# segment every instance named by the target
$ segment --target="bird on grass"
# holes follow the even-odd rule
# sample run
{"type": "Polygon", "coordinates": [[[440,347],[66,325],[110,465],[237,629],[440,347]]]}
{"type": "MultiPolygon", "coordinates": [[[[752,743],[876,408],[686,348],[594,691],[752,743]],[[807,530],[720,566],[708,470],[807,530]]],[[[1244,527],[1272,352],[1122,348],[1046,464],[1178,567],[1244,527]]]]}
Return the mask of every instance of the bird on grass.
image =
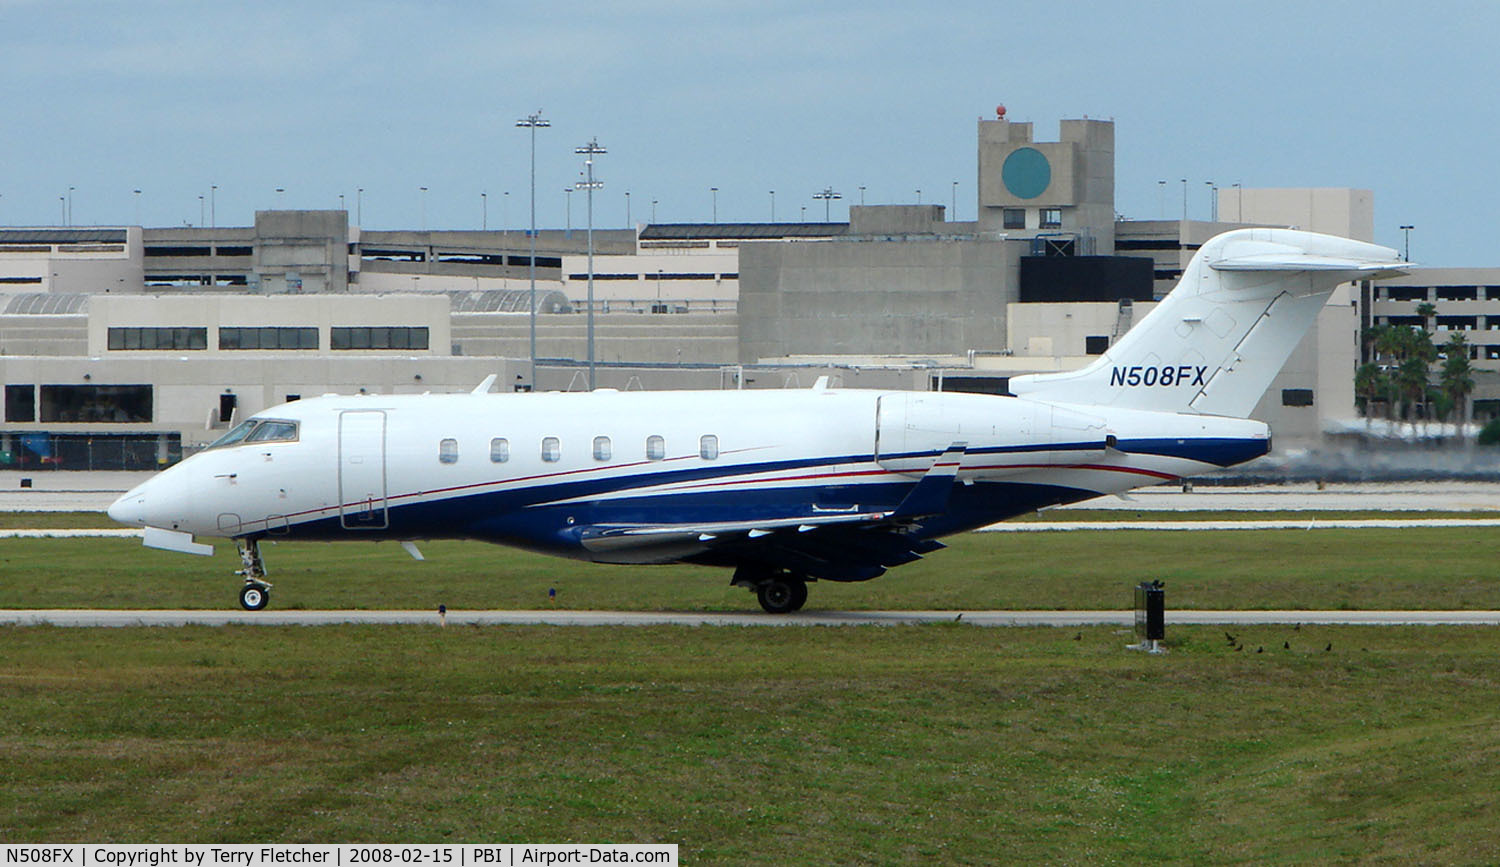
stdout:
{"type": "Polygon", "coordinates": [[[1081,641],[1081,633],[1077,633],[1073,638],[1074,641],[1081,641]]]}
{"type": "Polygon", "coordinates": [[[1331,652],[1332,647],[1332,643],[1330,641],[1325,647],[1325,652],[1331,652]]]}
{"type": "Polygon", "coordinates": [[[1236,644],[1236,637],[1226,631],[1224,633],[1228,644],[1236,644]]]}
{"type": "Polygon", "coordinates": [[[1263,650],[1263,646],[1258,646],[1256,652],[1257,653],[1263,653],[1264,649],[1263,650]]]}
{"type": "Polygon", "coordinates": [[[1285,650],[1289,650],[1290,646],[1288,641],[1284,641],[1283,645],[1283,649],[1285,650]]]}

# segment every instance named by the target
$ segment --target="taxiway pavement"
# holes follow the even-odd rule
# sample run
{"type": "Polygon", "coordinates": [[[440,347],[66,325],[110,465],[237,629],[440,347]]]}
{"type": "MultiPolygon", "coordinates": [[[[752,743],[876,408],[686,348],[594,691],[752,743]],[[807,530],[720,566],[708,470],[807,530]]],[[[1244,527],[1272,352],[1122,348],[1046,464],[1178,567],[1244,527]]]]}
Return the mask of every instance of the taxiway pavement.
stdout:
{"type": "MultiPolygon", "coordinates": [[[[344,624],[458,626],[610,626],[775,627],[896,626],[948,623],[985,627],[1033,627],[1132,626],[1135,612],[1106,610],[1048,611],[987,610],[977,611],[808,611],[787,615],[773,615],[760,612],[673,612],[522,610],[449,611],[445,615],[431,610],[293,610],[285,611],[13,609],[0,611],[0,626],[112,627],[249,626],[320,626],[344,624]]],[[[1381,626],[1500,625],[1500,611],[1447,611],[1181,610],[1167,612],[1167,625],[1376,625],[1381,626]]]]}

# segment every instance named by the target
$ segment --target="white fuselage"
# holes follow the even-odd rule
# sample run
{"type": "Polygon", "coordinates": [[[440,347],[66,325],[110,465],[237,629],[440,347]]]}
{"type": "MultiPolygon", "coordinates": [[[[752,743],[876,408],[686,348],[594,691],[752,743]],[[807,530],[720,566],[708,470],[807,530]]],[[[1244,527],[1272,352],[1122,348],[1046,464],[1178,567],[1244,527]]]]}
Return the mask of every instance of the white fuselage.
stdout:
{"type": "Polygon", "coordinates": [[[394,538],[472,537],[588,558],[574,529],[594,525],[657,525],[758,518],[895,505],[951,444],[964,444],[955,494],[944,513],[922,522],[923,534],[939,535],[983,525],[1034,509],[1202,473],[1260,456],[1268,449],[1268,429],[1260,421],[1076,406],[989,395],[815,389],[773,391],[325,396],[275,407],[255,416],[295,424],[295,440],[239,443],[207,450],[158,475],[122,497],[109,513],[124,523],[213,537],[394,538]]]}

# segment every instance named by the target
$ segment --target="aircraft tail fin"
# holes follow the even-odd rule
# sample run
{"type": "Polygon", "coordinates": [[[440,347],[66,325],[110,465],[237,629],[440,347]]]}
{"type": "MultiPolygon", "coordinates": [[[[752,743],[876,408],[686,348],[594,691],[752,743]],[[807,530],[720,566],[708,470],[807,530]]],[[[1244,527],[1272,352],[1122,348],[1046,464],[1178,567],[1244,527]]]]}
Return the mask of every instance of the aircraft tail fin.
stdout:
{"type": "Polygon", "coordinates": [[[1011,393],[1040,400],[1152,410],[1247,417],[1339,284],[1401,274],[1403,264],[1391,248],[1327,235],[1283,229],[1242,229],[1215,236],[1195,254],[1174,291],[1091,365],[1072,372],[1021,376],[1010,379],[1011,393]]]}

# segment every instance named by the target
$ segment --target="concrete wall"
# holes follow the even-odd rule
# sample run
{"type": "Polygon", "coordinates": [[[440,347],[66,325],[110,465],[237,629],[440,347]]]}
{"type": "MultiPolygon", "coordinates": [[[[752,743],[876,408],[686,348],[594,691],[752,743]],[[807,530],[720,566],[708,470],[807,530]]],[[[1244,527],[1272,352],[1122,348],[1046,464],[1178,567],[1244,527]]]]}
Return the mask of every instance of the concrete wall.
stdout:
{"type": "Polygon", "coordinates": [[[741,248],[739,360],[745,362],[807,354],[961,354],[969,349],[1000,350],[1006,345],[1005,305],[1017,297],[1019,243],[931,238],[884,242],[845,240],[798,243],[770,242],[744,244],[741,248]]]}
{"type": "Polygon", "coordinates": [[[1344,188],[1259,188],[1247,189],[1230,187],[1218,189],[1218,216],[1220,221],[1242,223],[1246,222],[1285,226],[1373,243],[1373,193],[1369,190],[1344,188]]]}
{"type": "MultiPolygon", "coordinates": [[[[33,279],[37,282],[0,284],[0,293],[29,292],[73,293],[94,292],[140,292],[143,282],[142,255],[142,230],[138,227],[107,227],[126,234],[124,243],[0,243],[0,277],[33,279]]],[[[71,230],[44,230],[35,232],[39,237],[56,231],[67,232],[71,230]]],[[[92,228],[81,232],[96,231],[92,228]]]]}
{"type": "MultiPolygon", "coordinates": [[[[738,343],[738,317],[732,313],[657,314],[626,312],[595,313],[595,357],[598,362],[686,364],[734,364],[738,343]]],[[[529,358],[529,318],[526,314],[468,313],[453,315],[452,338],[456,354],[529,358]]],[[[587,317],[580,313],[539,315],[537,322],[537,350],[539,358],[587,358],[587,317]]]]}

